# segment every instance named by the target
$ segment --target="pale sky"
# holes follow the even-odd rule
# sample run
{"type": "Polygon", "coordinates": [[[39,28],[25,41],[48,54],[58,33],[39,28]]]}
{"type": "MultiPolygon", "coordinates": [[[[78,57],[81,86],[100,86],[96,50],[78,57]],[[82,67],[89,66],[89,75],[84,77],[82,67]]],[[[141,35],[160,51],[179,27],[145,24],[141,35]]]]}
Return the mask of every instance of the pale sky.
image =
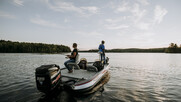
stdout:
{"type": "Polygon", "coordinates": [[[81,50],[98,48],[99,45],[102,40],[105,40],[105,45],[107,49],[118,48],[150,48],[167,47],[171,42],[181,44],[181,0],[0,0],[0,39],[24,42],[49,43],[47,44],[62,44],[71,47],[74,42],[78,43],[78,48],[81,50]]]}

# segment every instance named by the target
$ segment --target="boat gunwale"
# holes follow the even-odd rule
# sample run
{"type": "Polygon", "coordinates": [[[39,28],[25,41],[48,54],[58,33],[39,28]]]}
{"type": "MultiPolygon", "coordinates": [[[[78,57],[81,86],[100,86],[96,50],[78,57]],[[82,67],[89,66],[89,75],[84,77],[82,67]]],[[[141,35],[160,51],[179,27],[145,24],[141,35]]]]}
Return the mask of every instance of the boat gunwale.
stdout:
{"type": "Polygon", "coordinates": [[[109,74],[109,71],[107,71],[103,74],[102,78],[99,79],[99,81],[96,82],[96,83],[89,87],[83,89],[73,90],[75,92],[79,92],[77,93],[81,92],[79,93],[84,93],[89,91],[93,89],[91,88],[93,88],[100,82],[100,79],[101,81],[103,77],[107,74],[109,74]]]}
{"type": "Polygon", "coordinates": [[[84,90],[85,89],[96,85],[102,78],[105,74],[107,72],[108,72],[109,67],[107,64],[104,69],[97,73],[95,77],[89,80],[91,81],[87,81],[87,84],[86,82],[78,86],[74,85],[72,86],[72,90],[76,91],[80,90],[84,90]],[[94,84],[88,86],[88,87],[80,89],[81,88],[75,89],[75,87],[79,87],[84,85],[89,84],[96,78],[101,74],[99,73],[104,73],[94,82],[96,83],[92,83],[94,84]]]}
{"type": "MultiPolygon", "coordinates": [[[[105,72],[107,70],[102,71],[104,72],[101,71],[97,73],[92,77],[86,80],[85,81],[87,82],[81,82],[80,84],[78,83],[73,86],[79,86],[90,82],[96,78],[99,74],[105,72]],[[87,81],[87,80],[88,80],[89,81],[87,81]]],[[[104,74],[103,73],[103,75],[104,75],[104,74]]]]}
{"type": "Polygon", "coordinates": [[[62,74],[62,77],[69,78],[75,80],[77,80],[77,82],[76,84],[76,82],[72,85],[70,85],[71,90],[75,91],[84,90],[90,89],[96,85],[102,78],[105,74],[106,73],[108,72],[109,68],[109,64],[106,64],[102,70],[96,73],[91,77],[87,79],[83,80],[80,79],[85,79],[83,78],[78,78],[70,76],[67,76],[62,74]],[[78,80],[80,80],[82,81],[78,82],[78,80]],[[83,88],[79,88],[82,87],[83,86],[83,88]],[[95,79],[97,80],[94,80],[95,79]]]}

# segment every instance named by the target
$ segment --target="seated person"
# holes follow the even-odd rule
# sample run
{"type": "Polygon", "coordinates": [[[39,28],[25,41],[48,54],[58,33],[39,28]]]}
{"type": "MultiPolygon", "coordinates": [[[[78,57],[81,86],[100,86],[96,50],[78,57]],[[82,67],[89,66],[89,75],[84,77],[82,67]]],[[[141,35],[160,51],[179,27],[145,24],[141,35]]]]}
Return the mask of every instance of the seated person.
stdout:
{"type": "Polygon", "coordinates": [[[71,62],[73,62],[74,63],[76,59],[77,54],[78,56],[77,44],[75,43],[73,43],[73,48],[74,48],[72,52],[71,51],[71,55],[65,55],[70,59],[68,60],[64,63],[64,64],[69,71],[69,73],[72,73],[73,71],[71,66],[70,68],[67,64],[71,62]]]}

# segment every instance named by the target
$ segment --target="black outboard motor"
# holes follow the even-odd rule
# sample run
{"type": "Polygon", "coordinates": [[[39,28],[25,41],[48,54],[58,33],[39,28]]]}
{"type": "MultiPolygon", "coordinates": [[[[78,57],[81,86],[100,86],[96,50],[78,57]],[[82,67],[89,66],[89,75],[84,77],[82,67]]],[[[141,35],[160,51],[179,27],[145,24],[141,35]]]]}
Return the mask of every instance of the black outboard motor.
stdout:
{"type": "Polygon", "coordinates": [[[99,70],[97,71],[101,71],[104,67],[104,65],[102,61],[96,61],[93,63],[93,67],[94,66],[99,70]]]}
{"type": "Polygon", "coordinates": [[[105,64],[110,64],[108,63],[109,59],[107,56],[104,63],[104,61],[96,61],[93,63],[93,67],[94,66],[99,70],[97,71],[101,71],[104,67],[105,64]]]}
{"type": "Polygon", "coordinates": [[[86,70],[87,68],[87,62],[86,58],[81,58],[79,64],[78,64],[80,68],[81,69],[82,69],[86,70]]]}
{"type": "Polygon", "coordinates": [[[52,65],[43,65],[37,68],[36,69],[35,75],[36,81],[37,89],[42,92],[47,93],[54,89],[56,86],[60,85],[61,79],[61,71],[59,66],[55,64],[50,64],[52,65]]]}

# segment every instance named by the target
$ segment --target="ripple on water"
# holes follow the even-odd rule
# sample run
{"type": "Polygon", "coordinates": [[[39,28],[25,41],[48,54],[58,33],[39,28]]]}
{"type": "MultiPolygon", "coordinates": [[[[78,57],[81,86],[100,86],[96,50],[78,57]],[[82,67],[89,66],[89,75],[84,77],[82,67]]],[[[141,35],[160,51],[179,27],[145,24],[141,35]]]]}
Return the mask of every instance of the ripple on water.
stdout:
{"type": "MultiPolygon", "coordinates": [[[[154,102],[161,101],[159,102],[166,101],[180,101],[181,97],[180,93],[181,91],[181,71],[180,67],[181,65],[180,61],[181,59],[180,55],[164,54],[148,54],[124,53],[118,54],[114,53],[110,53],[106,55],[110,57],[110,71],[111,77],[108,83],[104,86],[104,90],[102,93],[99,91],[87,97],[79,98],[75,98],[79,102],[85,102],[89,101],[96,102],[129,102],[133,101],[144,102],[150,101],[154,102]]],[[[64,55],[56,54],[57,55],[49,54],[0,54],[0,101],[5,102],[17,101],[20,102],[36,102],[44,95],[36,89],[35,77],[34,72],[35,72],[35,68],[43,64],[50,64],[55,63],[61,65],[67,59],[64,59],[64,55]]],[[[81,57],[85,57],[89,60],[92,60],[97,57],[97,54],[84,53],[80,53],[81,57]]],[[[60,96],[62,101],[64,98],[64,96],[60,96]]]]}

